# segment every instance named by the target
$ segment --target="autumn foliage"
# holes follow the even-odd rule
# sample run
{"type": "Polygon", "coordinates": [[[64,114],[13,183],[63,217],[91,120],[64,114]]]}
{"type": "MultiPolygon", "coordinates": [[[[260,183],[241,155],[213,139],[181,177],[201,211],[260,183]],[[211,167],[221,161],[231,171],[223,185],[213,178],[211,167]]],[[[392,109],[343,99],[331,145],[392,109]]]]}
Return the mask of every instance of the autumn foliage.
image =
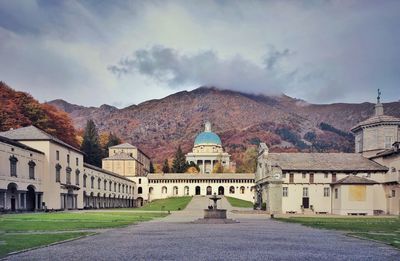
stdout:
{"type": "Polygon", "coordinates": [[[68,114],[59,110],[53,106],[48,104],[41,104],[30,95],[24,92],[15,91],[4,83],[0,81],[0,131],[6,131],[12,128],[16,129],[17,128],[33,125],[71,145],[77,147],[76,133],[71,120],[68,114]]]}

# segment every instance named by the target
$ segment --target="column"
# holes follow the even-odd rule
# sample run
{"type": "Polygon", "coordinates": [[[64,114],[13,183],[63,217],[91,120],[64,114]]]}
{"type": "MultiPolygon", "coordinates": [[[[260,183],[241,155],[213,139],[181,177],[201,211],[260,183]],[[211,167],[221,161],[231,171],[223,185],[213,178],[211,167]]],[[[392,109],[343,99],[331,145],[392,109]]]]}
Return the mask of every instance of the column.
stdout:
{"type": "Polygon", "coordinates": [[[214,160],[211,160],[211,174],[213,172],[214,164],[214,160]]]}
{"type": "Polygon", "coordinates": [[[21,193],[17,192],[17,199],[16,210],[21,209],[22,208],[21,203],[21,193]]]}
{"type": "Polygon", "coordinates": [[[202,172],[204,175],[205,171],[205,160],[202,160],[202,172]]]}
{"type": "Polygon", "coordinates": [[[4,209],[7,209],[7,191],[4,191],[4,198],[3,205],[4,209]]]}
{"type": "Polygon", "coordinates": [[[38,209],[39,199],[39,194],[37,193],[35,193],[35,208],[33,209],[37,210],[38,209]]]}
{"type": "Polygon", "coordinates": [[[26,199],[27,193],[23,193],[23,205],[26,210],[27,208],[27,204],[26,206],[27,200],[26,199]]]}

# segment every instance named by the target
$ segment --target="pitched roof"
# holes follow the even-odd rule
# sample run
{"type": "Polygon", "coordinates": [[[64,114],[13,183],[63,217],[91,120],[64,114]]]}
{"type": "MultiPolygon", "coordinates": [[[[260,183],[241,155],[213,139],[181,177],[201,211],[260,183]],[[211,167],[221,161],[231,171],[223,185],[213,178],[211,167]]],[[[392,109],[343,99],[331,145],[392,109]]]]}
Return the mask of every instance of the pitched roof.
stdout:
{"type": "Polygon", "coordinates": [[[117,153],[112,156],[105,158],[102,159],[104,160],[136,160],[135,158],[126,153],[122,152],[118,153],[117,153]]]}
{"type": "Polygon", "coordinates": [[[353,175],[348,175],[348,176],[344,178],[332,183],[333,184],[360,184],[369,185],[378,184],[378,182],[366,178],[360,177],[353,175]]]}
{"type": "Polygon", "coordinates": [[[0,142],[4,143],[17,147],[27,150],[29,150],[36,153],[44,154],[43,152],[30,147],[24,144],[2,136],[0,136],[0,142]]]}
{"type": "Polygon", "coordinates": [[[394,116],[385,115],[382,115],[378,116],[374,116],[367,119],[359,123],[355,126],[351,128],[351,131],[355,131],[359,128],[363,126],[373,125],[381,123],[391,123],[400,125],[400,118],[392,117],[394,116]]]}
{"type": "Polygon", "coordinates": [[[109,147],[112,148],[130,148],[134,149],[137,147],[129,143],[124,143],[122,144],[117,145],[109,147]]]}
{"type": "Polygon", "coordinates": [[[268,158],[272,164],[276,164],[282,168],[282,170],[291,171],[335,171],[348,172],[361,171],[365,172],[372,171],[388,171],[387,167],[381,165],[364,157],[360,154],[356,153],[269,153],[268,158]]]}
{"type": "Polygon", "coordinates": [[[4,131],[6,132],[0,132],[0,135],[10,139],[22,141],[24,140],[28,141],[39,140],[46,140],[51,141],[60,145],[71,149],[83,154],[83,152],[76,148],[47,133],[44,131],[32,125],[31,126],[19,128],[14,130],[4,131]]]}

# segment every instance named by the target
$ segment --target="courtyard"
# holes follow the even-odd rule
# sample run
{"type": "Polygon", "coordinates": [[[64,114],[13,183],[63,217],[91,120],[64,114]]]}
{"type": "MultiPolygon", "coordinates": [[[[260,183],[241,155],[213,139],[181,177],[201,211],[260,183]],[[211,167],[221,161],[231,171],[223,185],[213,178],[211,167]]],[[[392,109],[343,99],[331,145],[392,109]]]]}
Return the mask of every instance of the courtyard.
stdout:
{"type": "MultiPolygon", "coordinates": [[[[330,230],[318,228],[329,228],[326,224],[317,228],[297,224],[295,219],[285,222],[271,219],[265,214],[249,214],[245,211],[233,211],[247,208],[232,207],[227,199],[223,198],[219,206],[228,209],[228,217],[237,220],[241,223],[220,225],[194,224],[190,222],[202,216],[202,209],[210,203],[206,197],[194,197],[183,211],[173,211],[171,215],[161,215],[159,211],[147,212],[141,211],[143,216],[139,221],[147,221],[138,223],[138,211],[127,210],[119,212],[109,211],[91,211],[88,216],[96,217],[97,213],[110,213],[109,220],[113,220],[111,216],[116,215],[114,223],[124,224],[119,228],[110,229],[119,225],[110,225],[105,222],[107,229],[101,231],[97,230],[85,229],[84,222],[80,228],[82,233],[90,233],[89,236],[59,244],[24,252],[6,257],[7,260],[55,260],[76,259],[97,260],[243,260],[292,260],[296,259],[343,260],[393,260],[398,259],[400,252],[395,248],[375,241],[365,240],[346,235],[343,231],[330,230]]],[[[392,218],[370,219],[353,219],[361,227],[363,220],[372,227],[380,226],[395,231],[399,229],[398,221],[392,218]]],[[[162,205],[169,206],[168,202],[164,201],[162,205]]],[[[1,227],[12,227],[10,223],[1,227]]],[[[350,219],[344,218],[339,218],[343,221],[350,219]]],[[[334,229],[347,230],[342,227],[334,229]]],[[[97,227],[91,224],[90,228],[97,227]]],[[[14,230],[9,229],[9,234],[14,230]]],[[[22,217],[30,215],[18,215],[22,217]]],[[[310,220],[306,218],[300,221],[310,220]]]]}

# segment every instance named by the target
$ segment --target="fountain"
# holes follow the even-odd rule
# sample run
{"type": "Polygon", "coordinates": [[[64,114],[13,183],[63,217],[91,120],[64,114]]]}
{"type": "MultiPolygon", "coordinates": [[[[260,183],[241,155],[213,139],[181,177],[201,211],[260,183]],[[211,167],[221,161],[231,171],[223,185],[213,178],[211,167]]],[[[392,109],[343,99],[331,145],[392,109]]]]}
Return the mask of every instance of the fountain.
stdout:
{"type": "Polygon", "coordinates": [[[209,199],[213,201],[213,204],[206,209],[204,209],[204,218],[200,219],[199,219],[194,223],[218,224],[237,223],[237,221],[231,219],[227,219],[226,209],[218,209],[217,205],[217,201],[222,199],[223,198],[219,197],[214,193],[214,195],[209,199]]]}

